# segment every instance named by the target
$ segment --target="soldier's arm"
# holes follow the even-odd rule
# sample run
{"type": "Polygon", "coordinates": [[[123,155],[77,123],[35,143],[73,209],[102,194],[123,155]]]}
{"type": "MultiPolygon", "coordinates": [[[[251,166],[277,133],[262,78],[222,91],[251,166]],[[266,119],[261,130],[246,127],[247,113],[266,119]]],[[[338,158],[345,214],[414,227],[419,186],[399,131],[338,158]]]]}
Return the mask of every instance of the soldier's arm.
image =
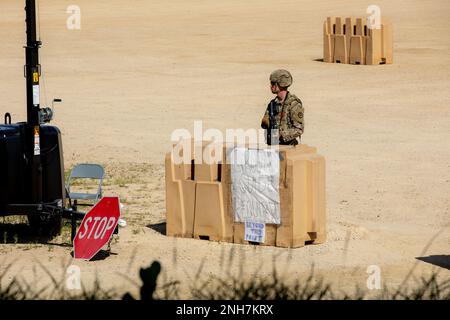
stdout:
{"type": "Polygon", "coordinates": [[[261,126],[263,129],[267,129],[269,126],[269,112],[268,108],[267,108],[261,122],[261,126]]]}
{"type": "Polygon", "coordinates": [[[304,109],[301,102],[296,100],[293,104],[289,111],[290,119],[291,119],[292,127],[285,129],[287,128],[280,129],[280,135],[284,141],[289,141],[301,136],[304,131],[304,109]]]}

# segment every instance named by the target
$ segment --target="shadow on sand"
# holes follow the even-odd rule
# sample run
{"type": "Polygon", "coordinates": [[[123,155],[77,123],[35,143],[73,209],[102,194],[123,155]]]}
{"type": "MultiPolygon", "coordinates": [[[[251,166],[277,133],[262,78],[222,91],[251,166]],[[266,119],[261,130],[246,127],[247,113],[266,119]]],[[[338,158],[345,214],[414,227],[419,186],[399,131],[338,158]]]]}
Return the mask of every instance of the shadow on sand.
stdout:
{"type": "Polygon", "coordinates": [[[162,223],[151,224],[147,225],[147,227],[163,235],[166,235],[166,222],[160,222],[162,223]]]}
{"type": "Polygon", "coordinates": [[[445,269],[450,270],[450,255],[430,255],[432,256],[423,257],[419,257],[415,258],[417,259],[424,262],[432,264],[445,269]]]}

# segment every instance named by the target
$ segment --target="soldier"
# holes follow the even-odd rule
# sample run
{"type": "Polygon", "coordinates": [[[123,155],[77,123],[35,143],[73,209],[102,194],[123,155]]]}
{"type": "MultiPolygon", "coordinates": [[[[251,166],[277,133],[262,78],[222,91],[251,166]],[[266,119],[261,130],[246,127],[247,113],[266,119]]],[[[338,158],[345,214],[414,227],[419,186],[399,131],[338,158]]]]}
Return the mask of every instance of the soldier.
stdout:
{"type": "Polygon", "coordinates": [[[262,120],[261,127],[267,130],[269,127],[269,111],[272,104],[276,126],[279,130],[279,144],[284,145],[297,145],[304,131],[304,109],[301,100],[293,94],[286,90],[292,84],[293,80],[291,74],[286,70],[279,69],[281,70],[275,70],[270,76],[270,86],[272,93],[277,95],[269,104],[262,120]]]}

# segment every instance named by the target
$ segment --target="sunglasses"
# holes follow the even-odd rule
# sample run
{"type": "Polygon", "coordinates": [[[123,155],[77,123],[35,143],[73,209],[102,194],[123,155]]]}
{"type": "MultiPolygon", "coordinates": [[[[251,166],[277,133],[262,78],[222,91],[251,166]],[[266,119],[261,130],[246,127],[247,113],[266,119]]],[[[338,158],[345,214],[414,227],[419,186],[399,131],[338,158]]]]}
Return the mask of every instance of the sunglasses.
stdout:
{"type": "Polygon", "coordinates": [[[276,84],[276,82],[270,82],[271,86],[275,86],[276,84]]]}

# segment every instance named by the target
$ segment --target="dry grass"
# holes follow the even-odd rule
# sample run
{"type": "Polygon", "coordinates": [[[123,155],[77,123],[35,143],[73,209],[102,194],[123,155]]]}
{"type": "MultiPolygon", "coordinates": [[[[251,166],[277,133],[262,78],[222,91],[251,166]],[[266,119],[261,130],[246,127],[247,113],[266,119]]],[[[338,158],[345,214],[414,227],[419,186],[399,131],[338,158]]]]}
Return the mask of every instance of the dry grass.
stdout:
{"type": "MultiPolygon", "coordinates": [[[[353,299],[414,300],[450,300],[450,279],[439,281],[437,273],[419,279],[414,286],[393,290],[383,289],[375,296],[368,296],[366,292],[360,288],[356,288],[354,292],[349,294],[340,292],[329,284],[321,277],[315,276],[313,269],[305,280],[291,283],[280,277],[275,268],[271,276],[260,278],[256,275],[250,279],[244,280],[237,276],[227,275],[222,277],[210,276],[205,278],[197,277],[190,284],[190,295],[187,299],[202,300],[307,300],[353,299]]],[[[39,266],[51,280],[49,286],[37,289],[36,281],[28,282],[15,276],[5,287],[4,283],[8,272],[13,264],[9,264],[0,274],[0,300],[70,299],[85,300],[102,300],[121,299],[130,300],[139,299],[143,300],[162,299],[179,299],[179,287],[182,281],[161,279],[160,273],[162,268],[159,262],[155,261],[147,268],[141,268],[139,274],[141,282],[139,286],[139,297],[134,297],[129,293],[125,293],[110,289],[104,290],[99,281],[95,280],[91,289],[86,289],[83,285],[80,291],[66,290],[66,280],[64,275],[57,277],[41,264],[39,266]]],[[[198,275],[202,273],[200,269],[198,275]]]]}

